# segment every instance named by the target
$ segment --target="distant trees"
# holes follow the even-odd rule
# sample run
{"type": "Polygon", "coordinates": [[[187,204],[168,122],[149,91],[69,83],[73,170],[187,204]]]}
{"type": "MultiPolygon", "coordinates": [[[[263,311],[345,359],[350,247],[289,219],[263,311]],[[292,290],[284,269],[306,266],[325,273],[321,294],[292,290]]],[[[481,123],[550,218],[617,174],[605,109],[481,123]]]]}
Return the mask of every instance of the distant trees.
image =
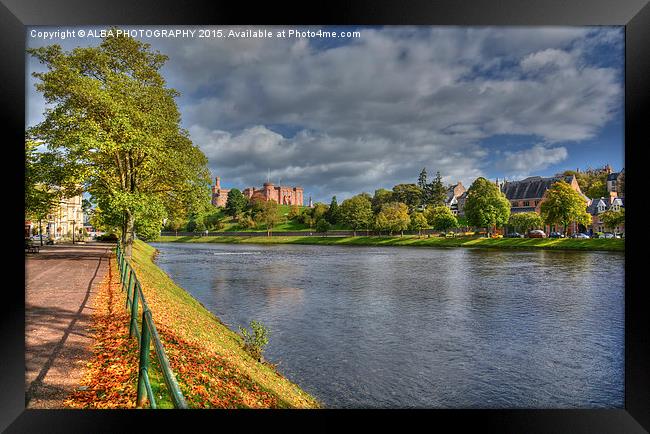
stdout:
{"type": "Polygon", "coordinates": [[[426,218],[422,212],[414,211],[416,212],[411,213],[410,217],[410,221],[409,228],[411,230],[418,231],[418,236],[421,236],[422,230],[428,228],[429,224],[426,218]]]}
{"type": "Polygon", "coordinates": [[[469,224],[478,227],[485,227],[489,237],[492,228],[501,227],[508,222],[510,215],[510,203],[506,198],[497,185],[480,176],[472,184],[468,190],[464,208],[465,215],[469,224]]]}
{"type": "Polygon", "coordinates": [[[425,205],[434,207],[437,206],[444,205],[447,194],[447,190],[442,182],[442,179],[439,171],[438,171],[434,180],[427,186],[425,195],[427,199],[425,205]]]}
{"type": "Polygon", "coordinates": [[[423,191],[415,184],[398,184],[393,187],[393,195],[392,200],[403,203],[408,206],[409,210],[413,210],[421,204],[423,191]]]}
{"type": "Polygon", "coordinates": [[[563,225],[564,234],[566,235],[569,224],[574,222],[588,226],[591,222],[591,215],[586,212],[586,200],[566,182],[562,180],[553,184],[547,191],[545,200],[543,200],[540,206],[540,214],[545,223],[550,225],[555,224],[563,225]]]}
{"type": "Polygon", "coordinates": [[[253,202],[253,206],[251,211],[254,220],[257,225],[265,226],[267,230],[267,236],[270,236],[273,227],[280,221],[280,217],[278,213],[279,206],[278,203],[272,200],[257,200],[253,202]]]}
{"type": "Polygon", "coordinates": [[[325,214],[324,217],[331,225],[335,225],[339,223],[340,219],[340,210],[337,201],[336,196],[333,196],[330,205],[325,214]]]}
{"type": "Polygon", "coordinates": [[[598,198],[607,196],[607,180],[608,172],[602,169],[597,169],[587,168],[586,170],[582,171],[567,170],[562,173],[563,176],[569,176],[574,175],[581,191],[588,197],[593,198],[598,198]]]}
{"type": "Polygon", "coordinates": [[[534,229],[538,229],[542,228],[544,223],[542,217],[535,212],[525,212],[521,213],[511,214],[508,224],[513,227],[515,231],[524,233],[534,229]]]}
{"type": "Polygon", "coordinates": [[[244,212],[248,205],[248,199],[242,194],[240,190],[233,188],[228,192],[226,205],[225,206],[225,213],[231,217],[235,217],[239,215],[244,212]]]}
{"type": "Polygon", "coordinates": [[[444,205],[440,205],[432,208],[428,208],[425,212],[426,219],[430,226],[437,230],[444,231],[454,228],[458,226],[458,222],[456,218],[448,207],[444,205]]]}
{"type": "Polygon", "coordinates": [[[374,191],[374,195],[372,199],[372,209],[374,214],[378,214],[380,212],[383,205],[392,201],[393,201],[393,191],[381,188],[374,191]]]}
{"type": "Polygon", "coordinates": [[[615,227],[622,226],[625,222],[625,212],[623,208],[617,211],[609,210],[604,212],[598,215],[601,221],[602,221],[606,228],[612,229],[615,233],[615,227]]]}
{"type": "Polygon", "coordinates": [[[399,202],[391,202],[383,205],[381,210],[377,216],[375,226],[379,231],[386,230],[391,234],[398,231],[403,235],[404,230],[408,229],[410,222],[409,210],[406,204],[399,202]]]}
{"type": "Polygon", "coordinates": [[[348,199],[344,200],[341,205],[340,208],[341,219],[344,224],[352,228],[356,237],[356,230],[367,229],[372,225],[373,214],[371,201],[365,195],[358,195],[348,199]]]}

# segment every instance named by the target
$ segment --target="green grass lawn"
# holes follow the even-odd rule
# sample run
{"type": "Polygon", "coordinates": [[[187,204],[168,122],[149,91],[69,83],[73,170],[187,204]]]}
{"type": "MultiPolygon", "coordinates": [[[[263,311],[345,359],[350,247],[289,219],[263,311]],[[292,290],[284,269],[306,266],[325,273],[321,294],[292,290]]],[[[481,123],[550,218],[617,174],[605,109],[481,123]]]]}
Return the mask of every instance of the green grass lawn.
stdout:
{"type": "Polygon", "coordinates": [[[163,236],[155,240],[161,242],[227,243],[283,244],[349,245],[368,246],[411,246],[434,247],[475,247],[517,249],[549,249],[572,250],[619,251],[624,251],[625,239],[563,239],[509,238],[491,239],[476,237],[459,237],[455,238],[433,237],[419,237],[415,235],[406,235],[402,237],[396,236],[391,237],[369,236],[344,237],[292,236],[274,236],[270,237],[260,236],[243,237],[239,236],[211,236],[207,237],[189,236],[163,236]]]}

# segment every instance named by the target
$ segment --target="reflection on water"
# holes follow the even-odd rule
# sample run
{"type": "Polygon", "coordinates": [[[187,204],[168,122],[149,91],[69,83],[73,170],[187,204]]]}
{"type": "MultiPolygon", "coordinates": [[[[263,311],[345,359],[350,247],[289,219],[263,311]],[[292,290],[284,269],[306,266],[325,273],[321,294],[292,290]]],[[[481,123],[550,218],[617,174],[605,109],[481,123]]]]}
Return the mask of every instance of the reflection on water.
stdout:
{"type": "Polygon", "coordinates": [[[266,355],[288,377],[330,407],[549,408],[623,408],[624,344],[624,254],[604,252],[504,251],[484,249],[449,249],[352,247],[283,245],[265,246],[153,243],[161,251],[157,262],[170,276],[233,329],[256,319],[268,326],[271,332],[266,355]]]}

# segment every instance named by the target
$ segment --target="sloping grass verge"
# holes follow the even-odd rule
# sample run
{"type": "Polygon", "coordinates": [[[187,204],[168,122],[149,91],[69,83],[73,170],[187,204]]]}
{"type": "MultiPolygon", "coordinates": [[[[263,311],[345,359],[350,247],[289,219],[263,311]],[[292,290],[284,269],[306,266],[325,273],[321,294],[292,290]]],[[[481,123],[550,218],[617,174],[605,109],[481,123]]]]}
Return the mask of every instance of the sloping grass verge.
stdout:
{"type": "Polygon", "coordinates": [[[231,330],[188,293],[173,282],[153,261],[155,249],[142,241],[135,241],[131,263],[142,285],[144,294],[174,372],[190,408],[316,408],[320,406],[316,399],[285,378],[271,366],[256,361],[243,350],[241,337],[231,330]]]}
{"type": "Polygon", "coordinates": [[[507,238],[491,239],[479,237],[459,237],[455,238],[433,237],[419,237],[415,235],[406,235],[402,237],[395,236],[320,237],[316,236],[248,236],[164,236],[160,237],[155,241],[162,242],[226,243],[279,244],[347,245],[355,246],[408,246],[431,247],[471,247],[513,249],[541,249],[564,250],[603,251],[625,251],[625,239],[580,239],[560,238],[556,239],[546,238],[542,239],[530,238],[507,238]]]}

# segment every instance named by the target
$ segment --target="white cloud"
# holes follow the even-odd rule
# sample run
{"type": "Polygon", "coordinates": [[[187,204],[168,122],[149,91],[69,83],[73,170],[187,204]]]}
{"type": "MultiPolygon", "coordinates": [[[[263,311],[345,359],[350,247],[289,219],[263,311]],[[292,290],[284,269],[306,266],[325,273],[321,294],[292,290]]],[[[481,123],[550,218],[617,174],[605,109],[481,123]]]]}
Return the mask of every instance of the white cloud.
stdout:
{"type": "Polygon", "coordinates": [[[524,177],[535,173],[536,171],[544,169],[554,164],[564,161],[568,156],[568,151],[564,146],[551,147],[547,145],[537,144],[530,148],[518,151],[507,151],[503,153],[504,158],[496,164],[499,168],[511,174],[515,177],[524,177]]]}

